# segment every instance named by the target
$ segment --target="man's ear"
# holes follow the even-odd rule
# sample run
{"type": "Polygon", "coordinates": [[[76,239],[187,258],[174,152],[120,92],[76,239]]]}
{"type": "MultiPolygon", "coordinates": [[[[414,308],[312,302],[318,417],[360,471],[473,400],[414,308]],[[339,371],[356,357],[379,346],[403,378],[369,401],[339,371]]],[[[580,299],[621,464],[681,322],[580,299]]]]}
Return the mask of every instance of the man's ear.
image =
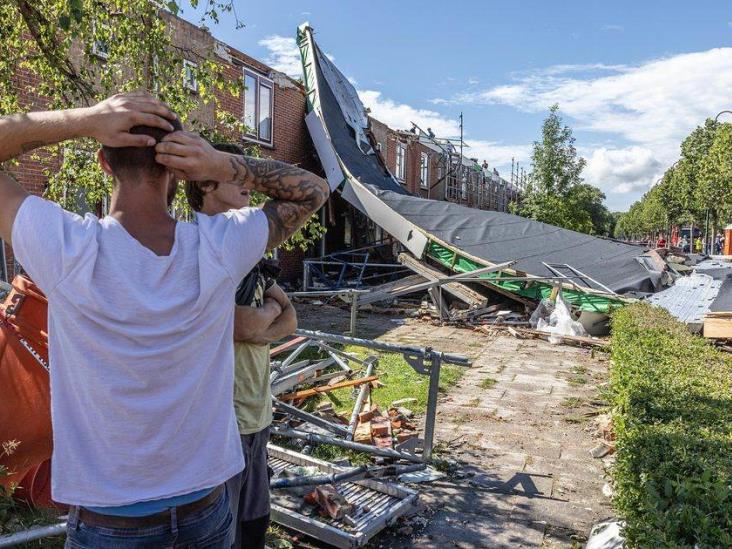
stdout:
{"type": "Polygon", "coordinates": [[[99,148],[97,155],[97,159],[99,163],[101,168],[107,175],[112,176],[114,175],[112,169],[104,155],[103,149],[99,148]]]}
{"type": "Polygon", "coordinates": [[[218,183],[208,181],[204,182],[198,183],[198,186],[202,193],[207,194],[213,191],[217,188],[217,184],[218,183]]]}

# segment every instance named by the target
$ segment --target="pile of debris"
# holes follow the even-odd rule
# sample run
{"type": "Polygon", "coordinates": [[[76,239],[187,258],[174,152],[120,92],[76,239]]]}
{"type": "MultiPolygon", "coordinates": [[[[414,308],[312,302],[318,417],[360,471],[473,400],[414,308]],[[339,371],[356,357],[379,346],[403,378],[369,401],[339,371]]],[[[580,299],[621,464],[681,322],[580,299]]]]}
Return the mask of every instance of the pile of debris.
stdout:
{"type": "Polygon", "coordinates": [[[665,290],[648,297],[649,303],[663,308],[689,327],[692,332],[698,332],[713,340],[726,350],[732,341],[732,261],[719,259],[697,258],[685,256],[667,256],[670,268],[683,275],[677,276],[674,284],[665,290]]]}
{"type": "Polygon", "coordinates": [[[296,338],[272,350],[271,392],[275,414],[272,426],[273,437],[284,446],[269,445],[270,465],[275,473],[272,482],[272,517],[275,522],[338,547],[355,547],[363,545],[376,533],[413,509],[417,499],[417,493],[402,484],[414,474],[425,470],[431,458],[436,414],[439,374],[442,363],[469,365],[466,357],[441,353],[432,349],[398,345],[299,329],[296,338]],[[375,353],[364,357],[342,350],[343,345],[363,347],[372,351],[399,352],[414,370],[429,377],[427,409],[422,430],[410,406],[417,403],[416,397],[396,400],[383,410],[372,400],[373,392],[384,386],[379,379],[379,354],[375,353]],[[343,458],[330,462],[312,457],[318,445],[343,448],[343,458]],[[339,389],[351,389],[354,403],[350,415],[342,413],[342,393],[336,398],[333,392],[339,389]],[[332,401],[319,401],[320,395],[331,395],[332,401]],[[347,457],[358,456],[356,466],[347,457]]]}
{"type": "MultiPolygon", "coordinates": [[[[423,295],[419,308],[407,310],[409,316],[442,325],[470,327],[490,335],[502,329],[519,338],[543,338],[555,343],[594,347],[607,347],[608,341],[594,336],[607,334],[609,330],[607,314],[583,311],[580,315],[564,297],[565,286],[578,287],[578,281],[568,277],[560,276],[537,279],[544,283],[553,282],[551,294],[538,302],[504,290],[484,277],[490,273],[498,273],[511,266],[511,262],[456,275],[447,274],[436,266],[402,252],[397,259],[415,274],[359,293],[358,307],[374,307],[374,312],[392,312],[395,308],[402,313],[409,302],[403,302],[406,296],[423,295]]],[[[501,281],[512,279],[527,287],[536,282],[533,277],[517,275],[513,277],[502,276],[501,281]]]]}

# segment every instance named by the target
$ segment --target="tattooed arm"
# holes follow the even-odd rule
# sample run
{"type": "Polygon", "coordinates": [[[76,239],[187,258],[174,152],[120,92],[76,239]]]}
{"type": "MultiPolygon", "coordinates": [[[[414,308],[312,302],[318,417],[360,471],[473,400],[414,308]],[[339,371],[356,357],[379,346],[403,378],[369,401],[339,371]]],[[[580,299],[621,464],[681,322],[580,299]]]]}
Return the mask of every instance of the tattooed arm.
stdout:
{"type": "Polygon", "coordinates": [[[267,249],[271,250],[279,245],[301,227],[327,200],[330,190],[325,180],[305,170],[279,161],[229,154],[215,150],[210,144],[195,134],[184,132],[175,132],[165,137],[157,147],[156,160],[167,167],[180,178],[196,181],[216,181],[222,184],[231,184],[262,192],[272,199],[264,205],[263,210],[269,220],[269,237],[267,249]]]}
{"type": "Polygon", "coordinates": [[[268,250],[276,248],[302,226],[326,201],[330,192],[327,182],[306,170],[277,161],[228,154],[230,169],[229,182],[259,191],[273,198],[264,204],[263,210],[268,219],[269,229],[268,250]]]}
{"type": "MultiPolygon", "coordinates": [[[[148,125],[172,131],[172,125],[163,117],[172,118],[172,114],[167,107],[147,94],[135,93],[114,96],[92,107],[48,112],[37,112],[0,117],[0,162],[4,162],[40,147],[79,137],[94,137],[103,144],[115,147],[128,146],[150,146],[155,144],[149,136],[129,134],[130,127],[137,125],[148,125]]],[[[28,193],[4,170],[0,169],[0,238],[10,243],[13,223],[18,210],[28,193]]]]}

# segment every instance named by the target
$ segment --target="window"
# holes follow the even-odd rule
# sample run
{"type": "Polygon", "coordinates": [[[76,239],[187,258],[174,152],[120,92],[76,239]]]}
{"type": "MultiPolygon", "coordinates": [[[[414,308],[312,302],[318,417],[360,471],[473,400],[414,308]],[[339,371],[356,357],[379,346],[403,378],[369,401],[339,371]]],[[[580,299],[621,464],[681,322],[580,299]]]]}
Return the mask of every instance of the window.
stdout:
{"type": "Polygon", "coordinates": [[[429,155],[423,152],[421,153],[420,176],[420,186],[426,190],[429,186],[429,155]]]}
{"type": "Polygon", "coordinates": [[[97,23],[93,21],[92,30],[96,38],[97,34],[102,34],[103,36],[95,39],[92,45],[92,54],[102,59],[106,60],[109,56],[109,44],[103,35],[109,35],[109,27],[103,24],[100,24],[99,28],[102,32],[97,33],[97,23]]]}
{"type": "Polygon", "coordinates": [[[247,136],[259,142],[272,145],[273,141],[273,102],[274,90],[272,81],[256,73],[244,70],[244,117],[243,121],[247,129],[247,136]]]}
{"type": "Polygon", "coordinates": [[[398,142],[396,153],[396,178],[401,181],[405,180],[406,173],[405,164],[406,149],[404,145],[398,142]]]}
{"type": "Polygon", "coordinates": [[[199,89],[199,84],[197,80],[196,71],[198,65],[195,63],[187,60],[183,60],[183,87],[194,93],[198,93],[199,89]]]}

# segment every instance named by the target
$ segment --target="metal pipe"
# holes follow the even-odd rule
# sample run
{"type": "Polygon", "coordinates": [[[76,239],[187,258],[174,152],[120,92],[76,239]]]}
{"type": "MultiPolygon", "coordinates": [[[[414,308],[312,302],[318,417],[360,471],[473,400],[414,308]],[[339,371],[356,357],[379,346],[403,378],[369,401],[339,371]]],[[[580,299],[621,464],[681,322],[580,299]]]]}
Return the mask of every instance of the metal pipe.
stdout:
{"type": "MultiPolygon", "coordinates": [[[[304,260],[303,263],[321,265],[354,265],[361,266],[365,264],[363,262],[351,261],[326,261],[308,260],[304,260]]],[[[394,264],[372,263],[366,263],[365,266],[370,267],[388,268],[393,267],[397,267],[402,268],[401,264],[394,264]]]]}
{"type": "Polygon", "coordinates": [[[328,421],[315,415],[288,404],[273,397],[272,398],[273,405],[279,410],[289,414],[297,418],[322,428],[340,436],[347,436],[349,431],[345,428],[328,421]]]}
{"type": "Polygon", "coordinates": [[[67,528],[67,522],[61,523],[49,526],[34,528],[4,536],[0,536],[0,548],[11,547],[21,544],[53,536],[61,535],[65,533],[67,528]]]}
{"type": "Polygon", "coordinates": [[[358,298],[357,294],[352,292],[349,296],[351,305],[350,324],[350,336],[355,338],[356,334],[356,330],[358,307],[358,298]]]}
{"type": "MultiPolygon", "coordinates": [[[[400,353],[420,357],[427,358],[432,356],[435,351],[422,347],[399,345],[378,341],[350,337],[310,330],[298,329],[295,333],[299,336],[309,337],[311,339],[364,347],[383,351],[400,353]]],[[[470,366],[470,361],[466,356],[448,353],[440,353],[443,362],[457,365],[466,366],[470,366]]]]}
{"type": "Polygon", "coordinates": [[[288,429],[283,429],[275,428],[271,431],[274,435],[303,440],[312,444],[328,444],[383,457],[388,457],[398,459],[403,459],[415,463],[423,463],[423,459],[417,455],[400,452],[396,450],[383,448],[378,448],[370,445],[358,443],[306,432],[288,429]]]}
{"type": "Polygon", "coordinates": [[[334,484],[348,480],[354,480],[355,477],[363,475],[368,472],[368,467],[364,465],[354,469],[340,473],[335,473],[324,475],[303,476],[277,479],[270,482],[270,489],[275,489],[290,488],[304,486],[311,486],[327,484],[334,484]]]}
{"type": "Polygon", "coordinates": [[[270,489],[278,489],[305,486],[311,486],[329,484],[334,484],[348,480],[352,481],[396,476],[426,469],[426,464],[415,464],[413,465],[399,466],[391,465],[383,467],[373,467],[363,466],[339,473],[335,473],[324,475],[318,475],[283,478],[277,479],[270,482],[270,489]]]}
{"type": "Polygon", "coordinates": [[[357,289],[346,289],[342,290],[316,291],[291,292],[287,293],[288,297],[324,297],[333,296],[348,295],[362,293],[369,293],[371,290],[357,289]]]}
{"type": "Polygon", "coordinates": [[[441,358],[440,353],[434,352],[432,358],[431,363],[429,383],[427,409],[427,414],[425,422],[425,430],[423,448],[423,459],[428,462],[431,458],[435,426],[441,364],[441,358]]]}
{"type": "MultiPolygon", "coordinates": [[[[366,383],[361,386],[359,392],[348,426],[348,433],[346,437],[347,440],[352,441],[358,421],[358,417],[362,408],[364,399],[370,388],[370,384],[366,383]]],[[[366,370],[365,377],[371,376],[375,367],[376,361],[372,360],[368,365],[366,370]]]]}

